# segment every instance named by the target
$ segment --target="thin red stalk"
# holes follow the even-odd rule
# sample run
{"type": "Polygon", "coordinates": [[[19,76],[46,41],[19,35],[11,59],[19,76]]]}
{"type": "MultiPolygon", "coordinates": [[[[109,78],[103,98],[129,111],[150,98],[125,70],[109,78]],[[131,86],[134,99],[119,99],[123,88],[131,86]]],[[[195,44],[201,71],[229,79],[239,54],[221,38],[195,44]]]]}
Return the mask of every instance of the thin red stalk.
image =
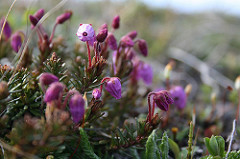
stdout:
{"type": "Polygon", "coordinates": [[[153,102],[152,113],[151,111],[152,115],[151,114],[152,118],[154,116],[155,106],[155,102],[153,100],[153,102]]]}
{"type": "MultiPolygon", "coordinates": [[[[107,77],[103,78],[101,82],[100,81],[101,84],[107,80],[111,78],[110,77],[107,77]]],[[[103,85],[100,86],[100,90],[102,93],[102,89],[103,85]]]]}
{"type": "Polygon", "coordinates": [[[56,27],[58,23],[55,23],[55,24],[52,31],[49,41],[51,44],[55,31],[56,27]]]}
{"type": "Polygon", "coordinates": [[[99,44],[101,43],[97,42],[96,49],[95,53],[96,51],[96,56],[95,54],[96,58],[97,63],[98,62],[100,58],[99,55],[99,44]]]}
{"type": "Polygon", "coordinates": [[[71,156],[70,155],[69,159],[72,159],[73,155],[75,154],[77,150],[80,145],[81,141],[81,136],[80,136],[77,147],[75,149],[71,156]]]}
{"type": "Polygon", "coordinates": [[[149,121],[150,123],[152,118],[151,105],[151,101],[150,98],[151,100],[151,95],[154,95],[153,91],[152,93],[151,91],[148,95],[148,115],[149,121]]]}
{"type": "Polygon", "coordinates": [[[67,96],[65,98],[63,103],[61,107],[63,110],[65,108],[68,100],[70,96],[76,93],[79,93],[75,90],[70,90],[67,94],[67,96]]]}
{"type": "Polygon", "coordinates": [[[85,43],[87,44],[88,56],[89,68],[91,67],[91,56],[90,49],[88,41],[85,43]]]}

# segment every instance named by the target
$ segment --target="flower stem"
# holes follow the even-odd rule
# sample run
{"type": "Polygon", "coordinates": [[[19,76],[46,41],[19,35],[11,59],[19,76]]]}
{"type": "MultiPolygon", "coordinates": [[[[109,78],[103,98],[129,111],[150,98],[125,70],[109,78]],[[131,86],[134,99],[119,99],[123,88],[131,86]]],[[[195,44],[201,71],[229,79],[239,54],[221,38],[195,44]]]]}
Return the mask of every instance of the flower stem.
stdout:
{"type": "Polygon", "coordinates": [[[51,43],[56,29],[56,27],[58,23],[55,23],[55,24],[52,31],[49,41],[51,43]]]}
{"type": "Polygon", "coordinates": [[[87,44],[88,56],[89,68],[92,66],[91,63],[91,56],[90,49],[88,41],[85,43],[87,44]]]}
{"type": "MultiPolygon", "coordinates": [[[[152,114],[151,101],[151,96],[155,94],[152,92],[151,91],[148,95],[148,121],[151,122],[152,118],[152,114]]],[[[155,106],[154,104],[153,106],[155,106]]]]}
{"type": "Polygon", "coordinates": [[[103,87],[102,83],[105,82],[105,81],[110,79],[110,77],[107,77],[103,78],[101,82],[100,90],[102,93],[102,87],[103,87]]]}

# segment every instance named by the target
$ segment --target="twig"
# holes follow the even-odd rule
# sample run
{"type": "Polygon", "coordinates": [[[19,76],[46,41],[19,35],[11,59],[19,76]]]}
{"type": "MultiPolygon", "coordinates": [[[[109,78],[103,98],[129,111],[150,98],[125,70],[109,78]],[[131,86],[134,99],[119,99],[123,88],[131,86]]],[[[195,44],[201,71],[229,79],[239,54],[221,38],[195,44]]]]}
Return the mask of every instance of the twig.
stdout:
{"type": "Polygon", "coordinates": [[[230,139],[228,147],[228,150],[225,158],[227,158],[231,150],[232,143],[235,131],[236,125],[236,121],[234,118],[233,122],[232,133],[231,131],[230,139]]]}

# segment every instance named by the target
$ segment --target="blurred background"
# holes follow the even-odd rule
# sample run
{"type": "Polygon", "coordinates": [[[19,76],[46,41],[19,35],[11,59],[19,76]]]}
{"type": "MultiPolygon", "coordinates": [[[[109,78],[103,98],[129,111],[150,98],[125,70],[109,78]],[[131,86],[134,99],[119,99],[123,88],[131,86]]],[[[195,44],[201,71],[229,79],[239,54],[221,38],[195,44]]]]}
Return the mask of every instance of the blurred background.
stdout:
{"type": "MultiPolygon", "coordinates": [[[[55,33],[67,39],[68,47],[74,47],[74,43],[79,41],[75,35],[78,27],[80,23],[91,23],[94,27],[96,31],[102,23],[106,23],[110,25],[112,20],[115,15],[120,15],[121,19],[120,29],[114,32],[118,39],[127,33],[132,30],[138,31],[138,37],[146,40],[149,48],[149,56],[145,60],[151,64],[155,73],[153,88],[160,87],[163,80],[163,70],[165,66],[169,61],[174,60],[176,64],[171,78],[174,83],[186,85],[190,82],[193,86],[193,96],[199,89],[200,83],[217,93],[221,92],[221,88],[233,87],[235,78],[240,74],[240,67],[239,63],[240,59],[239,53],[240,47],[240,0],[144,0],[68,0],[62,7],[48,17],[42,24],[51,32],[55,21],[55,18],[65,10],[73,10],[73,15],[71,20],[57,29],[55,33]]],[[[9,16],[8,20],[13,30],[21,29],[28,35],[31,30],[29,26],[28,15],[33,13],[40,8],[44,8],[46,12],[50,10],[60,2],[59,0],[17,0],[9,16]]],[[[10,6],[13,1],[0,0],[0,15],[5,16],[10,6]]],[[[31,45],[37,45],[33,41],[31,45]]]]}

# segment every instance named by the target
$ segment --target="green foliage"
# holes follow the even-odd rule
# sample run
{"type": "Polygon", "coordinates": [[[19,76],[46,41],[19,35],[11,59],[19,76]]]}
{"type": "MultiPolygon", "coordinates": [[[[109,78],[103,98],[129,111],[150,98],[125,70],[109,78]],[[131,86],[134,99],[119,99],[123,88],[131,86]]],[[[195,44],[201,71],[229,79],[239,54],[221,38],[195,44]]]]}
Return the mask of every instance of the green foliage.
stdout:
{"type": "Polygon", "coordinates": [[[231,151],[228,156],[228,159],[240,159],[240,150],[236,151],[231,151]]]}
{"type": "Polygon", "coordinates": [[[10,69],[7,69],[1,66],[1,76],[5,81],[9,81],[8,87],[10,94],[7,100],[3,100],[1,105],[0,108],[5,105],[5,111],[0,115],[7,115],[9,120],[5,120],[5,125],[4,123],[6,129],[2,131],[1,132],[0,134],[3,135],[7,132],[7,129],[10,130],[12,125],[15,120],[20,118],[24,116],[25,113],[29,113],[35,116],[41,117],[42,113],[43,113],[41,107],[41,93],[39,92],[39,88],[37,83],[36,81],[36,77],[30,73],[28,69],[18,69],[14,75],[13,74],[14,70],[10,69]],[[13,76],[11,79],[12,74],[13,76]]]}
{"type": "Polygon", "coordinates": [[[161,144],[159,146],[160,151],[161,149],[162,159],[168,159],[169,146],[167,132],[164,132],[163,136],[162,137],[161,144]]]}
{"type": "Polygon", "coordinates": [[[79,128],[80,134],[80,147],[84,153],[84,154],[87,158],[94,159],[99,159],[99,157],[94,153],[93,148],[92,148],[88,139],[88,137],[84,130],[82,129],[84,128],[79,128]]]}
{"type": "Polygon", "coordinates": [[[180,157],[180,151],[179,147],[176,142],[175,142],[171,139],[169,137],[168,142],[169,140],[169,146],[172,152],[173,152],[176,159],[180,157]]]}
{"type": "Polygon", "coordinates": [[[148,138],[147,143],[146,141],[146,146],[145,157],[146,159],[161,158],[161,157],[156,141],[156,136],[155,129],[148,138]]]}
{"type": "Polygon", "coordinates": [[[213,156],[215,156],[224,157],[225,151],[225,140],[220,136],[214,136],[212,135],[210,139],[206,137],[205,136],[204,141],[209,153],[213,156]]]}

